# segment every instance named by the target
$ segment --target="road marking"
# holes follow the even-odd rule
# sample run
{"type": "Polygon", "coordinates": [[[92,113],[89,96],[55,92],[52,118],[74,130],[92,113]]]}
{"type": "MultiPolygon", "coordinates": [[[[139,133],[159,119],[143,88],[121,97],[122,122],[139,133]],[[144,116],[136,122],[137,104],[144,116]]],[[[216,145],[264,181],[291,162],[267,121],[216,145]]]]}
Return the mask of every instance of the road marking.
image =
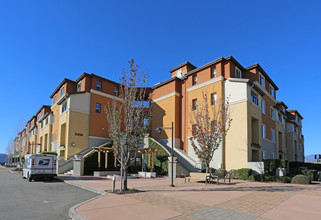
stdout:
{"type": "Polygon", "coordinates": [[[55,201],[44,201],[44,203],[53,203],[57,201],[55,201]]]}

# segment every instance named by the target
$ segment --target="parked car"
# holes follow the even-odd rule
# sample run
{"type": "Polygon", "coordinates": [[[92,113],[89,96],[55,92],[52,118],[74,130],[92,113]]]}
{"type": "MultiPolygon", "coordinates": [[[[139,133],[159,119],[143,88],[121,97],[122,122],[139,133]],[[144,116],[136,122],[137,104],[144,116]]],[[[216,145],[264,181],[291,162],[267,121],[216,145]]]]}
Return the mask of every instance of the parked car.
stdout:
{"type": "Polygon", "coordinates": [[[56,171],[56,155],[48,154],[27,154],[29,155],[25,155],[25,159],[23,167],[23,173],[22,171],[23,178],[26,178],[30,181],[42,178],[46,178],[53,179],[55,175],[56,176],[57,176],[56,171]]]}

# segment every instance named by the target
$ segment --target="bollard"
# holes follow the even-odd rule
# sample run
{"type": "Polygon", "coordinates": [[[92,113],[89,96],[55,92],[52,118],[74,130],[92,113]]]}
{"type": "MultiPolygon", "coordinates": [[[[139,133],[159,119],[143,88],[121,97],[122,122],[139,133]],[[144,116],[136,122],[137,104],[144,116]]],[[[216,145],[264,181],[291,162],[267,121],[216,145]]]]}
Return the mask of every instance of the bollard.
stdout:
{"type": "Polygon", "coordinates": [[[115,182],[116,178],[117,177],[113,176],[113,181],[112,188],[112,192],[115,192],[115,182]]]}

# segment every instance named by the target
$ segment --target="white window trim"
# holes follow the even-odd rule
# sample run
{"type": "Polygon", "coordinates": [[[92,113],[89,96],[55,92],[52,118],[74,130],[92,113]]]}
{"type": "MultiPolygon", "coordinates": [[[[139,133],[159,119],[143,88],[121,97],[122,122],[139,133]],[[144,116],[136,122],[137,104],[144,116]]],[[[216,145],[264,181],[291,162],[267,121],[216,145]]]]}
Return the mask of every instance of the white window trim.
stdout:
{"type": "Polygon", "coordinates": [[[259,74],[259,83],[264,89],[265,87],[265,78],[261,73],[260,71],[259,74]],[[262,77],[264,82],[262,86],[261,82],[261,77],[262,77]]]}
{"type": "Polygon", "coordinates": [[[271,129],[271,140],[274,144],[276,140],[275,134],[275,131],[272,127],[271,129]],[[273,134],[274,131],[274,136],[273,134]],[[273,141],[273,139],[274,139],[274,140],[273,141]]]}
{"type": "Polygon", "coordinates": [[[275,93],[275,88],[270,84],[270,90],[269,93],[273,98],[275,98],[274,93],[275,93]],[[273,92],[271,91],[271,87],[273,89],[273,92]],[[272,93],[272,94],[271,94],[272,93]]]}
{"type": "Polygon", "coordinates": [[[261,109],[263,114],[266,114],[265,107],[265,102],[262,98],[261,100],[261,109]],[[264,103],[264,107],[262,104],[262,103],[264,103]]]}
{"type": "Polygon", "coordinates": [[[261,136],[263,139],[266,139],[266,125],[264,124],[262,124],[261,129],[262,129],[261,136]],[[264,128],[264,133],[263,130],[263,126],[264,128]],[[263,134],[264,134],[264,135],[263,136],[263,134]]]}

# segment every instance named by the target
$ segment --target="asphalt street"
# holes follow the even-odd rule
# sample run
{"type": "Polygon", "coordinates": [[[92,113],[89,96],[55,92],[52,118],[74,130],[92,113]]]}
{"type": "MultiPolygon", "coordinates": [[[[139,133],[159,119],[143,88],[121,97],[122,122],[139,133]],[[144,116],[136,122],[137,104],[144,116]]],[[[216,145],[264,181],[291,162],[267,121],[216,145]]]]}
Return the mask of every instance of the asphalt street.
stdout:
{"type": "Polygon", "coordinates": [[[22,178],[21,172],[12,171],[10,174],[9,169],[0,166],[0,220],[9,220],[30,219],[34,220],[55,219],[69,219],[68,212],[69,208],[77,204],[97,196],[95,193],[69,185],[56,179],[53,181],[46,181],[28,182],[28,180],[22,178]]]}

